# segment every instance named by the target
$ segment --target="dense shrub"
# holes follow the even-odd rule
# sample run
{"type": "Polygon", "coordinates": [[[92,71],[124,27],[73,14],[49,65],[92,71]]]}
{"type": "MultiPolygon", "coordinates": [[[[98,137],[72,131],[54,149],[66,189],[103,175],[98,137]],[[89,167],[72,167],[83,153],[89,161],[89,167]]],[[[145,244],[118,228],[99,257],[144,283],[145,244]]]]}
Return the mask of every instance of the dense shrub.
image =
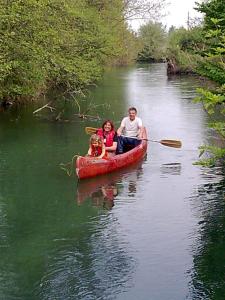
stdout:
{"type": "Polygon", "coordinates": [[[110,62],[114,64],[118,61],[127,62],[135,56],[135,37],[128,30],[122,14],[120,0],[101,2],[96,1],[68,0],[63,1],[57,0],[8,0],[0,3],[0,38],[1,42],[0,57],[0,99],[22,100],[22,98],[33,99],[50,88],[60,86],[67,90],[78,92],[94,82],[101,76],[104,65],[110,62]]]}

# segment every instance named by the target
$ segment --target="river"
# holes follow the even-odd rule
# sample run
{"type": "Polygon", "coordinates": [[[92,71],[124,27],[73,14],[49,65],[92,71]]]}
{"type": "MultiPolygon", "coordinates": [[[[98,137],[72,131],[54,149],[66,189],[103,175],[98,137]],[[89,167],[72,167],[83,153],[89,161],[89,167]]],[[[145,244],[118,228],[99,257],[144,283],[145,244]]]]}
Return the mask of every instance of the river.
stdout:
{"type": "Polygon", "coordinates": [[[225,300],[225,199],[224,192],[225,182],[223,170],[219,167],[208,169],[193,164],[198,158],[198,147],[204,143],[211,143],[214,138],[213,133],[207,127],[207,116],[200,105],[192,102],[196,94],[195,89],[201,84],[195,77],[181,77],[167,78],[165,64],[153,64],[151,65],[139,65],[107,71],[99,86],[91,91],[89,98],[92,102],[99,105],[97,109],[102,121],[79,120],[68,123],[56,123],[34,118],[30,109],[25,108],[19,113],[5,112],[0,117],[0,299],[7,300],[21,299],[26,300],[108,299],[125,300],[179,300],[184,299],[225,300]],[[74,154],[85,154],[88,146],[88,137],[84,132],[85,126],[99,126],[104,118],[112,118],[117,127],[130,106],[135,106],[147,129],[149,138],[159,140],[164,138],[181,140],[183,144],[181,149],[172,148],[149,142],[146,158],[138,164],[109,175],[79,182],[75,176],[68,177],[59,165],[70,160],[74,154]]]}

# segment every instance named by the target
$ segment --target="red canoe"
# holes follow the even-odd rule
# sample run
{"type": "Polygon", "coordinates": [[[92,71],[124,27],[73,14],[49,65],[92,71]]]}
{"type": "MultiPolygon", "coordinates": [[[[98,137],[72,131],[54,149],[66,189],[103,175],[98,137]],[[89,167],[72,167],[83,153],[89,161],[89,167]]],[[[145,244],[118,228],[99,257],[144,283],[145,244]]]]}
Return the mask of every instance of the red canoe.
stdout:
{"type": "MultiPolygon", "coordinates": [[[[128,152],[105,159],[98,159],[90,157],[85,157],[79,156],[76,161],[76,173],[79,179],[94,177],[98,175],[106,174],[130,165],[142,159],[145,155],[147,151],[147,140],[142,140],[141,144],[136,147],[128,152]]],[[[147,139],[147,135],[145,131],[143,138],[147,139]]]]}

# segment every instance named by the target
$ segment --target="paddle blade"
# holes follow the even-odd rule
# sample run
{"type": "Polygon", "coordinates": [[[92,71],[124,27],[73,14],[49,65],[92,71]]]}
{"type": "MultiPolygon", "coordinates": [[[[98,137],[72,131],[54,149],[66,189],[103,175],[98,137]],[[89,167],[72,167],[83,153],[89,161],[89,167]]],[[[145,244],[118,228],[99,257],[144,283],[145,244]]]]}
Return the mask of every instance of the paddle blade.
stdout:
{"type": "Polygon", "coordinates": [[[166,139],[162,140],[161,139],[160,143],[165,146],[177,148],[181,148],[182,146],[182,145],[181,141],[177,140],[164,140],[166,139]]]}
{"type": "Polygon", "coordinates": [[[95,134],[97,132],[98,128],[89,127],[85,127],[85,130],[86,134],[95,134]]]}

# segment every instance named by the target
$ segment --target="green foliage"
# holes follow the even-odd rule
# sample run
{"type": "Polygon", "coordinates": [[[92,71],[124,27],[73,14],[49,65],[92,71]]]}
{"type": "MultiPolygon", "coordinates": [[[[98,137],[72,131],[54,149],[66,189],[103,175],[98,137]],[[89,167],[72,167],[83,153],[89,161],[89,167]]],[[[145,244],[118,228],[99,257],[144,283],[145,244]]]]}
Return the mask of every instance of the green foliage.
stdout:
{"type": "Polygon", "coordinates": [[[104,66],[110,62],[121,61],[121,56],[126,63],[135,56],[136,38],[128,31],[127,26],[123,19],[122,0],[105,1],[59,0],[24,0],[12,1],[2,1],[0,5],[0,39],[1,43],[0,56],[0,99],[22,100],[22,98],[31,99],[53,87],[62,87],[68,91],[78,92],[99,79],[102,74],[104,66]]]}
{"type": "Polygon", "coordinates": [[[225,11],[224,0],[210,0],[210,1],[199,3],[197,3],[197,10],[202,13],[204,13],[204,24],[205,30],[209,31],[212,29],[216,29],[217,25],[221,25],[224,29],[225,25],[225,11]]]}
{"type": "Polygon", "coordinates": [[[225,148],[222,148],[214,146],[203,146],[199,147],[200,152],[199,157],[202,157],[203,154],[206,154],[207,158],[200,159],[199,161],[194,164],[198,165],[201,165],[207,167],[211,167],[215,166],[217,161],[222,161],[220,162],[224,163],[225,157],[225,148]]]}
{"type": "Polygon", "coordinates": [[[211,90],[205,89],[197,89],[199,96],[194,100],[198,102],[202,102],[204,108],[209,115],[211,120],[209,126],[215,130],[220,137],[218,145],[208,146],[201,146],[201,155],[204,154],[210,156],[205,159],[201,159],[198,163],[205,165],[214,165],[218,161],[225,162],[225,151],[224,147],[225,141],[225,59],[225,9],[224,0],[209,0],[209,1],[198,4],[198,10],[205,14],[203,24],[202,26],[195,27],[188,30],[183,28],[177,29],[172,28],[169,33],[168,42],[168,57],[179,66],[181,70],[188,72],[192,70],[196,73],[210,79],[216,83],[217,87],[211,90]]]}
{"type": "Polygon", "coordinates": [[[208,114],[209,114],[211,118],[211,122],[208,124],[210,128],[213,128],[217,132],[220,137],[220,144],[223,146],[219,146],[214,145],[214,146],[205,145],[200,148],[201,151],[200,154],[206,153],[210,158],[201,159],[198,163],[205,166],[211,166],[215,165],[217,161],[225,163],[225,120],[225,93],[219,88],[213,91],[210,91],[206,89],[198,89],[199,96],[194,100],[197,102],[202,102],[203,106],[208,114]]]}
{"type": "Polygon", "coordinates": [[[190,30],[186,29],[182,27],[177,29],[173,28],[169,29],[167,44],[167,57],[175,63],[178,67],[181,73],[191,73],[196,72],[199,65],[199,63],[202,59],[201,54],[204,48],[203,33],[201,27],[196,27],[190,30]]]}
{"type": "MultiPolygon", "coordinates": [[[[215,130],[225,139],[225,125],[223,121],[218,121],[216,122],[211,122],[209,123],[209,127],[213,128],[215,130]]],[[[223,115],[225,115],[225,111],[223,111],[223,115]]]]}
{"type": "Polygon", "coordinates": [[[191,73],[196,72],[196,71],[198,67],[199,61],[201,61],[201,57],[202,56],[191,53],[190,53],[187,51],[182,51],[179,47],[175,47],[177,48],[169,49],[168,48],[169,58],[176,63],[179,67],[181,73],[191,73]]]}
{"type": "Polygon", "coordinates": [[[221,59],[223,59],[224,58],[211,57],[210,58],[206,58],[203,60],[199,61],[198,65],[196,69],[197,73],[214,81],[218,83],[219,84],[223,84],[225,81],[225,70],[224,65],[221,64],[221,59]]]}
{"type": "Polygon", "coordinates": [[[160,23],[156,23],[150,22],[146,24],[141,26],[139,32],[139,37],[141,41],[142,45],[142,49],[141,50],[138,54],[138,60],[143,61],[155,61],[165,58],[166,40],[166,36],[165,27],[160,23]]]}
{"type": "Polygon", "coordinates": [[[169,31],[168,40],[168,47],[172,53],[173,49],[179,48],[182,51],[187,51],[191,53],[199,53],[200,50],[204,49],[204,41],[202,29],[201,27],[194,27],[194,28],[190,30],[186,30],[186,29],[182,27],[177,29],[171,30],[169,31]]]}
{"type": "Polygon", "coordinates": [[[205,13],[203,32],[205,39],[205,45],[204,58],[199,65],[198,70],[199,73],[211,79],[220,85],[214,90],[210,90],[198,89],[199,96],[195,101],[201,101],[205,109],[210,116],[212,120],[209,125],[212,128],[221,136],[221,142],[223,146],[202,146],[202,152],[208,152],[211,156],[210,158],[200,161],[201,164],[212,165],[221,160],[225,163],[225,150],[224,146],[225,142],[225,73],[225,10],[224,1],[220,0],[212,0],[198,5],[198,10],[205,13]]]}
{"type": "Polygon", "coordinates": [[[199,6],[198,10],[205,13],[204,26],[203,30],[205,41],[205,46],[204,55],[207,57],[199,64],[198,71],[201,75],[208,77],[221,85],[225,83],[225,10],[224,1],[218,0],[214,0],[200,5],[199,6]]]}
{"type": "Polygon", "coordinates": [[[196,97],[195,100],[197,102],[202,102],[207,113],[211,115],[215,113],[216,108],[218,108],[218,105],[223,105],[224,102],[225,104],[225,94],[221,94],[216,92],[217,91],[211,91],[204,89],[201,88],[197,89],[197,91],[199,93],[199,97],[196,97]]]}
{"type": "Polygon", "coordinates": [[[186,72],[192,70],[196,73],[205,77],[207,77],[216,83],[217,87],[211,90],[205,89],[197,89],[199,96],[194,100],[198,102],[202,102],[204,108],[209,115],[211,120],[209,126],[215,130],[220,137],[218,145],[208,146],[201,146],[201,154],[205,154],[210,156],[205,159],[201,159],[198,163],[205,165],[214,165],[218,161],[225,163],[225,151],[224,147],[225,141],[225,59],[225,9],[224,0],[210,0],[197,5],[199,7],[196,9],[205,14],[203,24],[202,26],[195,27],[188,30],[183,28],[177,29],[173,28],[169,31],[168,44],[168,55],[170,59],[178,65],[180,69],[186,72]]]}

